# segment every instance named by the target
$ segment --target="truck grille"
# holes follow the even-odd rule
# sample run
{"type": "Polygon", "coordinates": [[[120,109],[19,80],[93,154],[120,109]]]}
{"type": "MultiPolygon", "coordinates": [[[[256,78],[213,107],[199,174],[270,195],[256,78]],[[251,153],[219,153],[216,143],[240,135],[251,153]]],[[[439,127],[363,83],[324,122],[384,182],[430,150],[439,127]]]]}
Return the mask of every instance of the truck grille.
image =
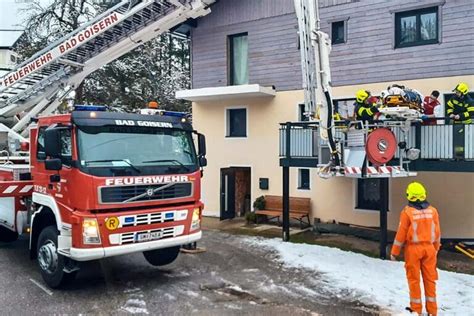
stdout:
{"type": "Polygon", "coordinates": [[[99,199],[100,203],[128,203],[146,201],[175,199],[192,196],[192,183],[188,182],[186,183],[170,183],[154,185],[125,186],[109,187],[104,187],[100,188],[100,194],[99,199]]]}

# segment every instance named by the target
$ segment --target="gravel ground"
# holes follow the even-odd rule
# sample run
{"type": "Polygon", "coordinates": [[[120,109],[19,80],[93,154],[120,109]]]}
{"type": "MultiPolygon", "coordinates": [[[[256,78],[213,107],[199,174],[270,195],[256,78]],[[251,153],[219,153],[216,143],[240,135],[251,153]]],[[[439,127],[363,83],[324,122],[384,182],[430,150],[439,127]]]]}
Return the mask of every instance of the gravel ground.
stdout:
{"type": "Polygon", "coordinates": [[[125,315],[129,314],[170,315],[294,315],[379,315],[377,306],[365,306],[349,295],[335,295],[327,291],[327,282],[322,275],[316,278],[303,270],[283,268],[275,259],[275,254],[253,247],[243,241],[248,237],[207,230],[198,246],[208,248],[204,254],[181,254],[173,264],[159,268],[149,265],[140,253],[83,264],[76,281],[64,290],[49,290],[43,283],[35,262],[29,259],[26,238],[11,244],[0,244],[0,301],[3,315],[70,314],[102,314],[125,315]]]}

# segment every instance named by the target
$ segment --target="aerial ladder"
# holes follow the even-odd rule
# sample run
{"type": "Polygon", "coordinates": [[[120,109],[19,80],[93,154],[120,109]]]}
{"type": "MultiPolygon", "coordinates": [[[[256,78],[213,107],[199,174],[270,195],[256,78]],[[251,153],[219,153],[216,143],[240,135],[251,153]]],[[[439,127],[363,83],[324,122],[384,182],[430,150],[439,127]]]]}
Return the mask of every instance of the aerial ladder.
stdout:
{"type": "Polygon", "coordinates": [[[328,35],[321,30],[320,24],[318,0],[294,0],[299,29],[301,60],[306,114],[312,122],[317,121],[319,132],[319,175],[324,178],[329,178],[335,176],[342,176],[359,178],[372,177],[382,178],[416,176],[416,173],[408,170],[408,163],[419,156],[419,150],[411,147],[410,139],[411,123],[415,120],[420,120],[420,113],[414,109],[404,106],[389,107],[381,108],[380,112],[390,118],[369,124],[362,122],[351,122],[344,126],[337,127],[334,120],[334,113],[331,86],[331,75],[329,57],[331,49],[331,41],[328,35]],[[389,164],[398,152],[399,160],[397,165],[389,164]],[[323,150],[328,151],[328,155],[321,154],[323,150]],[[324,159],[330,157],[329,161],[324,159]]]}
{"type": "MultiPolygon", "coordinates": [[[[416,176],[416,172],[409,171],[408,167],[409,161],[418,159],[420,151],[412,146],[410,134],[412,129],[412,121],[421,119],[419,113],[415,110],[405,106],[387,107],[380,110],[388,119],[371,122],[352,121],[347,124],[336,126],[334,116],[331,86],[331,75],[329,57],[331,49],[331,42],[327,33],[321,32],[318,0],[294,0],[299,32],[304,95],[305,95],[305,113],[309,119],[309,126],[317,130],[318,162],[318,173],[321,178],[329,178],[339,176],[363,179],[370,178],[380,178],[379,186],[381,202],[380,217],[380,258],[386,258],[387,232],[387,215],[389,202],[388,191],[388,178],[416,176]],[[399,158],[398,163],[393,164],[394,158],[398,152],[399,158]]],[[[289,241],[289,167],[283,166],[283,239],[289,241]]]]}
{"type": "Polygon", "coordinates": [[[122,0],[121,2],[84,24],[75,30],[54,42],[19,65],[0,79],[0,132],[8,133],[9,148],[15,147],[14,143],[27,142],[28,127],[32,118],[53,113],[61,103],[88,75],[141,45],[183,23],[189,19],[194,19],[206,15],[210,12],[209,7],[215,0],[122,0]]]}

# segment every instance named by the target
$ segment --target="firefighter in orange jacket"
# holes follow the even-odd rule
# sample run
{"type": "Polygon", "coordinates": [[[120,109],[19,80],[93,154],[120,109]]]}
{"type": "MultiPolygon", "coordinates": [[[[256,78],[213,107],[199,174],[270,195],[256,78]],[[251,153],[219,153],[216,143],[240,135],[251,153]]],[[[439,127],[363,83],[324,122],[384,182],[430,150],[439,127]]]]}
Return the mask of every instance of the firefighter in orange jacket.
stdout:
{"type": "Polygon", "coordinates": [[[405,266],[408,282],[410,294],[410,308],[406,308],[413,312],[422,313],[422,302],[420,284],[420,270],[423,280],[425,297],[426,303],[425,307],[429,315],[437,315],[436,291],[437,269],[437,253],[440,247],[440,229],[438,211],[426,201],[426,191],[422,184],[415,182],[408,185],[406,193],[409,203],[401,213],[399,227],[394,242],[391,253],[391,259],[396,261],[396,257],[400,254],[401,247],[405,244],[405,266]]]}

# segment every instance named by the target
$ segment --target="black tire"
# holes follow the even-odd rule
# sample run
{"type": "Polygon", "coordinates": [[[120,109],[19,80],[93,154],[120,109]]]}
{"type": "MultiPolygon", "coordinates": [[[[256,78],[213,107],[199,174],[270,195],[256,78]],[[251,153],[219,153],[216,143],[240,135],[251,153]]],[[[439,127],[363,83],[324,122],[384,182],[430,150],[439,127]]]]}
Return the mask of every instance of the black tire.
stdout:
{"type": "Polygon", "coordinates": [[[17,232],[14,232],[6,228],[7,227],[0,226],[0,242],[13,242],[17,240],[19,236],[17,232]]]}
{"type": "Polygon", "coordinates": [[[179,254],[180,250],[180,246],[176,246],[178,247],[173,247],[167,248],[148,251],[143,252],[145,258],[148,262],[149,263],[154,266],[161,266],[169,264],[176,260],[179,254]]]}
{"type": "Polygon", "coordinates": [[[57,253],[58,237],[58,233],[55,226],[48,226],[42,230],[38,238],[37,251],[37,261],[42,276],[47,285],[52,288],[59,288],[65,285],[74,279],[77,273],[77,271],[70,273],[64,272],[65,262],[67,258],[57,253]],[[49,262],[47,256],[51,256],[49,262]],[[48,262],[51,263],[47,266],[46,266],[48,262]]]}

